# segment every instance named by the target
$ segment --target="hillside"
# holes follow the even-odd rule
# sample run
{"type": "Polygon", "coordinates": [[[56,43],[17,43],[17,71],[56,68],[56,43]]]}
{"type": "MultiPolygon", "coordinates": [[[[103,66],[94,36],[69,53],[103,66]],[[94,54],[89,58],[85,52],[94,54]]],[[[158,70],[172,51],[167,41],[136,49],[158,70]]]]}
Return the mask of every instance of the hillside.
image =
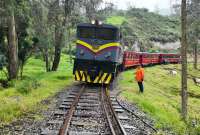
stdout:
{"type": "Polygon", "coordinates": [[[123,35],[125,39],[130,39],[134,41],[138,41],[143,45],[149,44],[153,41],[154,42],[159,42],[161,43],[174,42],[180,39],[179,38],[180,32],[179,34],[180,21],[176,18],[165,16],[160,15],[149,11],[145,9],[141,9],[133,8],[124,13],[124,15],[118,15],[112,16],[107,19],[107,23],[108,23],[120,26],[122,29],[123,35]]]}
{"type": "MultiPolygon", "coordinates": [[[[137,84],[135,81],[133,73],[136,71],[134,70],[129,70],[122,73],[119,82],[121,91],[122,89],[122,96],[128,101],[135,104],[154,119],[155,125],[159,130],[160,134],[169,135],[167,134],[173,135],[171,134],[178,135],[189,135],[187,134],[195,135],[199,135],[200,131],[199,121],[200,117],[200,112],[199,114],[200,108],[199,106],[200,102],[199,98],[200,96],[200,86],[195,85],[195,84],[191,78],[188,78],[188,119],[187,123],[181,119],[180,110],[181,106],[180,91],[181,87],[180,83],[181,79],[181,73],[179,70],[181,69],[181,65],[174,65],[159,65],[145,68],[144,93],[142,94],[139,93],[137,84]],[[169,75],[170,69],[177,69],[178,74],[174,76],[169,75]]],[[[199,77],[200,71],[193,69],[192,64],[187,65],[189,69],[187,74],[194,76],[199,77]]]]}

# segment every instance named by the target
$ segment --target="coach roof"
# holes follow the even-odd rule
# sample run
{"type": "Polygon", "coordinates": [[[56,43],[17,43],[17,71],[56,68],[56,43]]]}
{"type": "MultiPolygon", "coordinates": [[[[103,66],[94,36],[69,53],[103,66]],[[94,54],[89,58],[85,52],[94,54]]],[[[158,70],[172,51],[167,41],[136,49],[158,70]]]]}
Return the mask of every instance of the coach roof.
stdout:
{"type": "Polygon", "coordinates": [[[101,27],[99,28],[105,28],[118,29],[118,27],[111,25],[107,24],[97,25],[89,23],[81,23],[76,26],[78,27],[99,27],[97,28],[101,27]]]}

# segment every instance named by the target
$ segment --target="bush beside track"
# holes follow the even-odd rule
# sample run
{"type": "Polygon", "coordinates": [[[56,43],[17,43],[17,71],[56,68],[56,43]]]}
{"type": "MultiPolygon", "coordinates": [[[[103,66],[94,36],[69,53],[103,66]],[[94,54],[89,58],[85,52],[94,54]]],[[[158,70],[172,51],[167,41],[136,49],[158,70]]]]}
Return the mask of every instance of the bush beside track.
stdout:
{"type": "Polygon", "coordinates": [[[38,59],[31,58],[25,66],[24,71],[24,79],[11,82],[12,87],[5,89],[1,88],[0,93],[0,100],[1,98],[0,107],[0,125],[5,124],[17,119],[23,114],[31,111],[35,111],[39,109],[40,108],[44,107],[44,105],[40,104],[40,102],[54,95],[65,87],[70,85],[73,81],[72,72],[72,64],[68,63],[69,59],[67,55],[63,55],[61,59],[61,62],[59,68],[57,72],[45,72],[45,68],[44,64],[45,64],[42,60],[38,59]]]}
{"type": "MultiPolygon", "coordinates": [[[[144,94],[139,94],[137,84],[134,79],[134,70],[130,70],[122,73],[122,78],[120,81],[120,88],[123,92],[122,91],[122,96],[130,102],[132,103],[136,103],[141,109],[147,113],[155,120],[156,126],[158,128],[163,132],[167,134],[172,132],[176,134],[186,134],[189,132],[194,135],[200,133],[200,113],[199,115],[200,109],[199,105],[200,103],[200,87],[195,85],[192,79],[188,79],[189,88],[189,98],[188,103],[189,115],[188,113],[189,118],[187,123],[182,120],[180,116],[180,107],[181,103],[180,92],[180,79],[181,81],[180,73],[176,76],[169,75],[169,71],[164,70],[162,66],[158,66],[150,67],[145,68],[145,83],[144,81],[145,90],[144,94]]],[[[192,69],[192,65],[189,65],[189,73],[199,75],[200,71],[192,69]]],[[[170,68],[180,68],[180,65],[163,65],[170,68]]]]}

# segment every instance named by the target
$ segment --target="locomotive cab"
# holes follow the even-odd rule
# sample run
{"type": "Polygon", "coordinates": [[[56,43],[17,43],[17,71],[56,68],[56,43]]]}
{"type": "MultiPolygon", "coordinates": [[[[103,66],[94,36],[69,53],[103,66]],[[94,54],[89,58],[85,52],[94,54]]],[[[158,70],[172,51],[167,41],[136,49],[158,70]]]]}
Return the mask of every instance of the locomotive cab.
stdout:
{"type": "Polygon", "coordinates": [[[77,26],[77,34],[76,49],[76,53],[73,72],[75,76],[75,80],[80,81],[82,81],[90,83],[100,83],[109,84],[113,80],[120,68],[122,64],[122,54],[122,47],[120,43],[120,33],[118,28],[114,26],[111,25],[95,23],[95,24],[86,23],[82,23],[77,26]]]}

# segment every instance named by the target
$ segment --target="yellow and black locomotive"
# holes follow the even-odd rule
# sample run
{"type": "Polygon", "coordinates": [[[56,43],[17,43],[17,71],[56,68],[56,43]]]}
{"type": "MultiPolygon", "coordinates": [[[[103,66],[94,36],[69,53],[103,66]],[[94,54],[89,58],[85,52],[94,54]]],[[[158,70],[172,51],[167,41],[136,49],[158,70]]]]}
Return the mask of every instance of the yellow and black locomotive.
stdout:
{"type": "Polygon", "coordinates": [[[123,50],[120,41],[120,31],[118,27],[112,25],[104,24],[98,21],[93,21],[93,23],[82,23],[77,26],[76,56],[75,56],[73,73],[75,77],[75,80],[79,81],[83,81],[89,83],[93,83],[110,84],[115,78],[122,67],[123,54],[123,50]]]}

